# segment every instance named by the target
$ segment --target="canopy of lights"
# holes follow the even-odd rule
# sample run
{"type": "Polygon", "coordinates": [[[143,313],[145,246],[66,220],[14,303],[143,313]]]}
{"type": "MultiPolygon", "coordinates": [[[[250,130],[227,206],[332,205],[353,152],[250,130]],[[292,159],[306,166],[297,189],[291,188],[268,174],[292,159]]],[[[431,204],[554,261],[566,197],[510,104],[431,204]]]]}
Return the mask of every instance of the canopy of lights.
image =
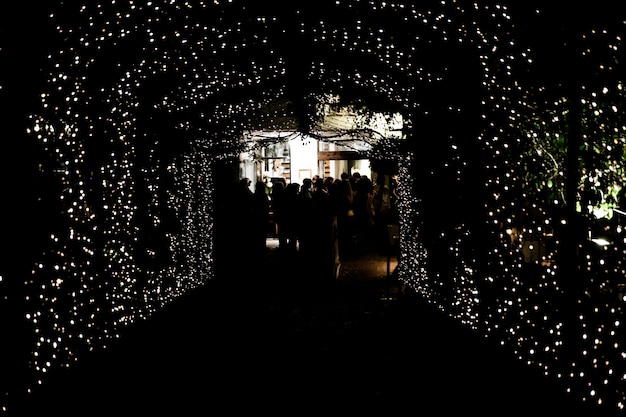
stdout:
{"type": "Polygon", "coordinates": [[[260,1],[220,0],[114,0],[106,2],[71,2],[50,7],[59,45],[48,58],[48,86],[41,94],[42,112],[33,115],[28,130],[52,161],[40,167],[60,185],[56,201],[62,208],[47,247],[24,281],[27,311],[23,313],[35,336],[29,366],[33,376],[27,390],[44,382],[50,369],[70,366],[87,352],[105,347],[128,327],[214,277],[214,165],[236,157],[246,146],[246,135],[262,127],[280,132],[283,118],[297,118],[299,136],[323,138],[324,109],[336,104],[353,105],[363,114],[402,115],[402,136],[369,138],[369,157],[393,162],[398,168],[401,221],[399,279],[445,313],[512,352],[517,358],[558,382],[575,397],[613,410],[626,407],[626,340],[623,322],[626,244],[621,223],[620,198],[625,181],[624,92],[619,73],[624,23],[575,30],[573,54],[592,69],[560,90],[553,76],[544,81],[534,68],[540,58],[525,30],[551,22],[543,11],[495,2],[483,4],[451,0],[417,2],[369,0],[339,0],[281,5],[260,1]],[[584,235],[573,248],[576,254],[565,266],[562,234],[574,218],[584,220],[584,235]],[[572,198],[569,139],[579,137],[576,181],[572,198]]]}

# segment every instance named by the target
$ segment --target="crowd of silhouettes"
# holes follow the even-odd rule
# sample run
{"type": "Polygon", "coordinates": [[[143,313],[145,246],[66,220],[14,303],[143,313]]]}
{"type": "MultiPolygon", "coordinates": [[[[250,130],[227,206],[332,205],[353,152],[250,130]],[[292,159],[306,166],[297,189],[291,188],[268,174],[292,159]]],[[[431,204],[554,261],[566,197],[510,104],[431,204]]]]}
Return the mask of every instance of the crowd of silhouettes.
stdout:
{"type": "Polygon", "coordinates": [[[271,235],[278,238],[278,251],[287,254],[297,254],[309,259],[324,258],[336,240],[340,256],[355,256],[364,251],[382,249],[387,241],[387,225],[397,223],[397,182],[394,177],[379,175],[375,183],[367,176],[355,172],[351,175],[343,172],[339,178],[315,176],[303,179],[301,183],[295,182],[287,183],[282,177],[256,181],[252,192],[250,178],[242,178],[234,184],[226,210],[232,221],[233,238],[239,240],[238,250],[249,251],[253,254],[262,254],[267,251],[266,238],[271,235]]]}

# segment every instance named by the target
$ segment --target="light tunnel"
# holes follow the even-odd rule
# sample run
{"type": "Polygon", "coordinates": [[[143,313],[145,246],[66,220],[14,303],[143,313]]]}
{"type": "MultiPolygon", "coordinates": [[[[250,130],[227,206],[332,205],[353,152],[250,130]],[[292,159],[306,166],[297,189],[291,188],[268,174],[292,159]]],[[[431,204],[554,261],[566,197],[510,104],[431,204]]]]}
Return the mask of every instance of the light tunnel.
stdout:
{"type": "Polygon", "coordinates": [[[407,121],[403,139],[372,139],[371,158],[392,162],[398,169],[401,186],[399,279],[451,317],[509,347],[517,356],[577,389],[623,406],[624,392],[614,388],[624,381],[622,347],[615,346],[623,330],[614,320],[601,321],[603,349],[592,348],[604,361],[588,384],[565,377],[587,362],[561,364],[563,322],[559,308],[550,301],[561,293],[553,272],[559,267],[551,263],[530,279],[524,276],[525,267],[503,241],[499,224],[506,222],[508,198],[515,190],[516,138],[506,137],[504,126],[515,111],[516,80],[510,68],[530,65],[511,37],[512,19],[506,6],[463,6],[454,1],[410,3],[343,1],[281,6],[242,1],[152,1],[96,3],[70,2],[50,5],[52,51],[47,60],[48,85],[41,93],[41,111],[33,114],[27,130],[48,157],[39,170],[54,183],[42,198],[60,208],[49,225],[48,244],[24,281],[26,330],[32,333],[25,390],[45,382],[49,370],[70,366],[90,351],[102,349],[138,321],[145,320],[172,301],[213,279],[220,260],[215,239],[215,183],[245,145],[244,134],[264,126],[280,129],[280,120],[295,119],[300,133],[316,136],[327,100],[337,97],[364,112],[401,113],[407,121]],[[272,104],[283,101],[293,104],[287,109],[272,104]]]}

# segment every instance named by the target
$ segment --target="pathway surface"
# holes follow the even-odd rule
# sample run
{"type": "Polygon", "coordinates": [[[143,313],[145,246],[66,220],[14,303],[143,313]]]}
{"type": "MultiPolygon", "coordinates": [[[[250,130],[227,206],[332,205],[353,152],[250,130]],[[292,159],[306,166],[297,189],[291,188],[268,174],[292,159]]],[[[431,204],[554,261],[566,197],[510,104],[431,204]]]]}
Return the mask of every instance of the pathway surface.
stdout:
{"type": "MultiPolygon", "coordinates": [[[[107,350],[96,352],[60,375],[54,375],[13,415],[36,416],[146,416],[151,415],[194,416],[217,416],[262,414],[295,416],[336,414],[449,416],[456,415],[510,416],[595,415],[551,383],[541,378],[535,370],[526,368],[484,339],[443,315],[414,294],[395,297],[380,269],[373,271],[374,256],[344,261],[339,279],[328,283],[313,282],[302,267],[280,259],[274,253],[265,259],[266,268],[242,278],[234,273],[187,294],[123,337],[107,350]]],[[[400,288],[394,280],[392,290],[400,288]]]]}

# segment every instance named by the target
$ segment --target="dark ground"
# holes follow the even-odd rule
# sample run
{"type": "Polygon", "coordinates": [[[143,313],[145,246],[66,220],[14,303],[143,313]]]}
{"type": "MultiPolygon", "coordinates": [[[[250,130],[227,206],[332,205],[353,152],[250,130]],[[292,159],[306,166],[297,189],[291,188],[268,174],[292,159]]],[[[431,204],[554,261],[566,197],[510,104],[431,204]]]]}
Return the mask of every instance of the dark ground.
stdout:
{"type": "Polygon", "coordinates": [[[277,260],[275,252],[264,261],[274,267],[245,277],[232,273],[184,296],[136,327],[107,350],[95,352],[61,374],[53,377],[26,400],[24,407],[14,407],[12,416],[129,416],[160,415],[191,416],[264,414],[268,415],[359,414],[444,416],[455,415],[505,416],[599,415],[566,395],[559,387],[540,377],[537,370],[524,367],[505,352],[435,309],[409,290],[404,296],[394,291],[399,288],[392,274],[390,282],[368,269],[375,255],[344,262],[339,279],[324,284],[307,281],[305,273],[275,268],[277,260]]]}

